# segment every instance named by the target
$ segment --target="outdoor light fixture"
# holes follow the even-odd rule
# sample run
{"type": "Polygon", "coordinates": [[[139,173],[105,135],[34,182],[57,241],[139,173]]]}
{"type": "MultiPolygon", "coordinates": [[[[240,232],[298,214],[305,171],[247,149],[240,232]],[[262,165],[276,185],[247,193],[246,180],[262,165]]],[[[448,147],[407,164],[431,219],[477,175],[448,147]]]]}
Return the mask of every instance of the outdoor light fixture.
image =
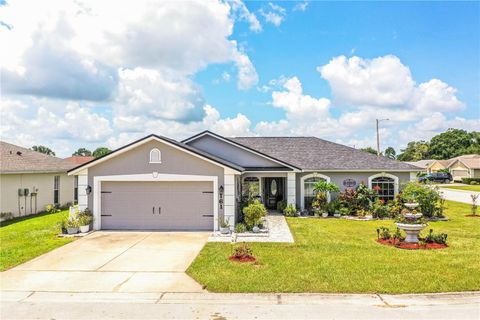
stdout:
{"type": "Polygon", "coordinates": [[[85,190],[86,190],[86,194],[89,195],[91,193],[92,189],[92,187],[91,186],[87,186],[85,190]]]}
{"type": "Polygon", "coordinates": [[[223,209],[223,196],[224,188],[225,187],[221,186],[219,188],[219,203],[220,209],[223,209]]]}
{"type": "Polygon", "coordinates": [[[219,188],[219,193],[222,195],[224,191],[224,188],[222,184],[219,188]]]}

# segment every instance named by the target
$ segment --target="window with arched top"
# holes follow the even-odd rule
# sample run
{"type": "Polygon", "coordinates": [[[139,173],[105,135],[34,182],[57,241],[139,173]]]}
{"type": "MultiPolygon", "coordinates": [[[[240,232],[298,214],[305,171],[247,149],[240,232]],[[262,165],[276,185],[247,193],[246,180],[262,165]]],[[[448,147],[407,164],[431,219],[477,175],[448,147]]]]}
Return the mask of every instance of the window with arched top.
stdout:
{"type": "Polygon", "coordinates": [[[378,194],[378,198],[386,202],[390,201],[395,199],[396,194],[398,194],[398,177],[394,175],[386,173],[381,173],[369,177],[369,188],[376,190],[378,194]]]}
{"type": "Polygon", "coordinates": [[[155,148],[150,151],[150,163],[161,163],[161,153],[159,149],[155,148]]]}

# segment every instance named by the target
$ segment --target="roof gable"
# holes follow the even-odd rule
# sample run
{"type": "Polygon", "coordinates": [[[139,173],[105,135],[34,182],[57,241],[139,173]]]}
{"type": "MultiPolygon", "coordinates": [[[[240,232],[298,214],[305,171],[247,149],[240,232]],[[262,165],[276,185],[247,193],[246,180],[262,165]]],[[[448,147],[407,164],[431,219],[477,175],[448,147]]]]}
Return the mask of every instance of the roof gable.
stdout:
{"type": "Polygon", "coordinates": [[[136,148],[150,141],[155,140],[173,147],[200,158],[204,160],[215,164],[219,166],[228,168],[240,172],[244,170],[242,167],[228,161],[219,158],[187,145],[171,139],[153,134],[147,136],[117,149],[103,156],[83,164],[72,169],[68,172],[71,175],[98,164],[120,155],[123,153],[136,148]]]}
{"type": "Polygon", "coordinates": [[[268,170],[282,169],[286,167],[292,170],[301,169],[286,161],[276,158],[269,154],[264,153],[254,147],[241,144],[232,139],[224,137],[209,131],[204,131],[183,141],[185,143],[224,159],[234,162],[248,170],[253,169],[258,170],[262,168],[268,168],[268,170]]]}

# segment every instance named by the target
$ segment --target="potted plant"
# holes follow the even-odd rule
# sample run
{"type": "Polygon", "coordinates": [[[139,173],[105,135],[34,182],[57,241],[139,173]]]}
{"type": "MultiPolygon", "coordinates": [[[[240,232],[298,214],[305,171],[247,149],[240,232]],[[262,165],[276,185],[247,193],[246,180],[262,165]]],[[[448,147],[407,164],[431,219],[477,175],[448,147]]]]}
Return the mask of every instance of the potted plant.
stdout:
{"type": "Polygon", "coordinates": [[[220,233],[223,234],[229,234],[230,232],[229,224],[228,221],[225,220],[225,218],[222,218],[221,222],[220,220],[220,233]]]}
{"type": "Polygon", "coordinates": [[[85,214],[81,214],[78,218],[78,222],[81,234],[82,233],[86,233],[89,231],[91,222],[93,221],[93,217],[90,215],[85,214]]]}
{"type": "Polygon", "coordinates": [[[79,225],[77,220],[66,219],[68,220],[65,222],[65,226],[68,234],[74,234],[78,233],[79,229],[79,225]]]}

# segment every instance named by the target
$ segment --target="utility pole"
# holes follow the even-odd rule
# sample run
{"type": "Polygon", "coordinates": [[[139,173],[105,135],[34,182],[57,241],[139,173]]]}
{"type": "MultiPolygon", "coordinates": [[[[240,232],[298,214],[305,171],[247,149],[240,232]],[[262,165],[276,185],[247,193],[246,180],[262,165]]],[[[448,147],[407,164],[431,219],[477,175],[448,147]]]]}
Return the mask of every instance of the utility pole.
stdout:
{"type": "Polygon", "coordinates": [[[376,130],[377,146],[377,156],[380,156],[380,144],[379,127],[379,123],[382,121],[387,121],[390,119],[386,118],[388,119],[376,119],[376,130]]]}

